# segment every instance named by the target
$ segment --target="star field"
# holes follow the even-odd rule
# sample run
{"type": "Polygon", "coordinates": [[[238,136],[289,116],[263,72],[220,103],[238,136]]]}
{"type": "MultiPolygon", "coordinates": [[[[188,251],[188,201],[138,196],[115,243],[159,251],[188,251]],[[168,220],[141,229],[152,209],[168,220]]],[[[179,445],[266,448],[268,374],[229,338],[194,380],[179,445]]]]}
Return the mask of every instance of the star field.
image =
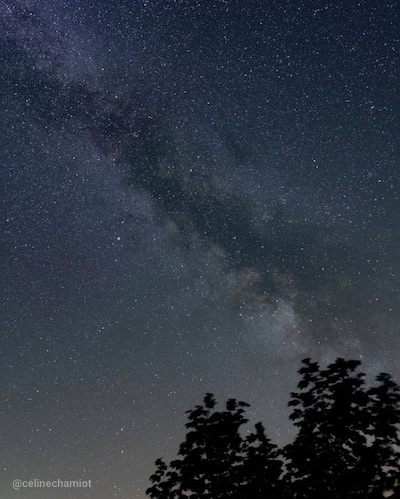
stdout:
{"type": "MultiPolygon", "coordinates": [[[[310,356],[324,364],[338,357],[361,359],[369,377],[383,370],[399,378],[399,149],[399,11],[397,2],[216,0],[117,0],[113,2],[85,0],[0,0],[0,90],[2,115],[0,140],[1,218],[1,396],[0,497],[13,499],[12,479],[92,479],[92,489],[57,490],[57,498],[143,498],[156,457],[173,458],[184,435],[184,411],[200,402],[205,392],[214,392],[218,401],[233,396],[249,402],[253,420],[262,420],[273,442],[287,443],[293,436],[286,405],[302,358],[310,356]]],[[[18,495],[33,499],[54,498],[54,490],[24,489],[18,495]]]]}

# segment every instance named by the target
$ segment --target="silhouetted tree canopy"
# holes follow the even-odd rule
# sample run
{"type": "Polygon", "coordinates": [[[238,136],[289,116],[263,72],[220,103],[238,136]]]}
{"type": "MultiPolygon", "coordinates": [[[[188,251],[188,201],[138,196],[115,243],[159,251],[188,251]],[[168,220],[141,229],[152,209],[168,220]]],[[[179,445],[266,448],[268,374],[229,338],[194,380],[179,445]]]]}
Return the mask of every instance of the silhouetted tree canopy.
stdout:
{"type": "Polygon", "coordinates": [[[339,358],[325,369],[309,359],[303,359],[297,391],[292,393],[289,404],[293,409],[290,418],[298,430],[293,442],[280,450],[269,439],[261,422],[255,425],[254,431],[245,436],[242,427],[248,421],[245,415],[248,404],[234,399],[228,400],[223,411],[217,410],[214,396],[210,392],[206,394],[202,404],[188,411],[187,434],[179,449],[178,458],[167,465],[161,458],[156,461],[156,471],[150,478],[152,485],[146,492],[149,497],[156,499],[224,499],[273,499],[277,498],[298,499],[375,499],[399,492],[400,484],[400,388],[389,374],[382,373],[377,376],[375,386],[366,388],[363,372],[359,371],[360,361],[339,358]]]}

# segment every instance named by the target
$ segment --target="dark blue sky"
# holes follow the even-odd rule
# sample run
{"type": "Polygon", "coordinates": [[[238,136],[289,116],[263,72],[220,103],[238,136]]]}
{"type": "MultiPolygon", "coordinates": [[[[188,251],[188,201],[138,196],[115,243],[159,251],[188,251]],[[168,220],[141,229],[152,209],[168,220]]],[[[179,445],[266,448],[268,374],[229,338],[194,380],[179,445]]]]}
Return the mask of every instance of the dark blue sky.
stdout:
{"type": "MultiPolygon", "coordinates": [[[[324,364],[338,356],[361,359],[368,376],[384,369],[399,378],[399,115],[399,31],[397,2],[271,2],[240,0],[121,1],[1,1],[0,91],[2,115],[0,139],[1,211],[1,357],[1,493],[6,499],[16,497],[11,487],[12,479],[92,479],[93,489],[72,497],[143,499],[155,458],[173,456],[184,433],[184,411],[200,401],[206,391],[214,392],[220,401],[235,396],[250,403],[253,419],[263,421],[273,441],[287,443],[293,434],[286,406],[301,358],[310,356],[324,364]]],[[[23,490],[26,498],[54,497],[53,491],[23,490]]],[[[71,497],[67,491],[56,491],[60,499],[71,497]]]]}

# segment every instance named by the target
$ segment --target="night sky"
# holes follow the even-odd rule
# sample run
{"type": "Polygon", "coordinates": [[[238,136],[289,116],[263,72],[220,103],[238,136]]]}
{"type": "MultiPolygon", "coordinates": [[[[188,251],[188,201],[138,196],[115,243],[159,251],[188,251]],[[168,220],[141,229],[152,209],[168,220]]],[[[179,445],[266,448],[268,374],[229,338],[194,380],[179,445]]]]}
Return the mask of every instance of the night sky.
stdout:
{"type": "Polygon", "coordinates": [[[0,95],[1,275],[0,498],[144,498],[156,457],[173,458],[184,435],[185,411],[201,401],[205,391],[213,392],[221,403],[231,396],[249,402],[251,418],[263,421],[273,442],[285,445],[293,436],[287,406],[290,391],[295,389],[300,360],[308,356],[324,364],[338,357],[361,359],[369,378],[384,369],[399,381],[400,205],[399,6],[396,1],[308,0],[0,0],[0,95]],[[19,494],[11,489],[13,479],[92,479],[92,490],[24,489],[19,494]]]}

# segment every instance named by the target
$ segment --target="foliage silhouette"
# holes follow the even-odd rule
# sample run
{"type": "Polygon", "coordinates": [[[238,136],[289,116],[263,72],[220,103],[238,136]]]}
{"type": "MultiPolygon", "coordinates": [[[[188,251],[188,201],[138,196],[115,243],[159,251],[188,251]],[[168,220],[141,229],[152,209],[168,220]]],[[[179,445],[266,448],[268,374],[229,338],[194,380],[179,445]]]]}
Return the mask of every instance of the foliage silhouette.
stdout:
{"type": "Polygon", "coordinates": [[[290,417],[298,431],[294,441],[281,450],[269,440],[261,423],[257,423],[253,432],[245,436],[242,427],[248,421],[244,414],[249,404],[233,399],[228,400],[224,410],[218,412],[214,395],[207,393],[202,404],[188,411],[187,434],[179,449],[178,458],[168,465],[161,459],[156,460],[156,471],[150,478],[152,484],[145,493],[153,499],[267,499],[283,498],[292,499],[375,499],[399,492],[400,478],[400,388],[389,374],[381,373],[376,377],[377,385],[366,389],[363,372],[359,372],[360,361],[339,358],[324,369],[310,359],[303,359],[297,391],[292,393],[289,404],[293,409],[290,417]]]}
{"type": "Polygon", "coordinates": [[[400,418],[400,388],[394,381],[390,375],[386,373],[381,373],[376,378],[378,385],[369,389],[368,393],[369,397],[370,425],[371,423],[370,432],[372,443],[368,450],[369,451],[366,457],[367,464],[365,471],[365,475],[369,480],[370,494],[371,498],[382,497],[382,490],[395,490],[399,495],[400,467],[400,440],[399,436],[400,418]]]}

